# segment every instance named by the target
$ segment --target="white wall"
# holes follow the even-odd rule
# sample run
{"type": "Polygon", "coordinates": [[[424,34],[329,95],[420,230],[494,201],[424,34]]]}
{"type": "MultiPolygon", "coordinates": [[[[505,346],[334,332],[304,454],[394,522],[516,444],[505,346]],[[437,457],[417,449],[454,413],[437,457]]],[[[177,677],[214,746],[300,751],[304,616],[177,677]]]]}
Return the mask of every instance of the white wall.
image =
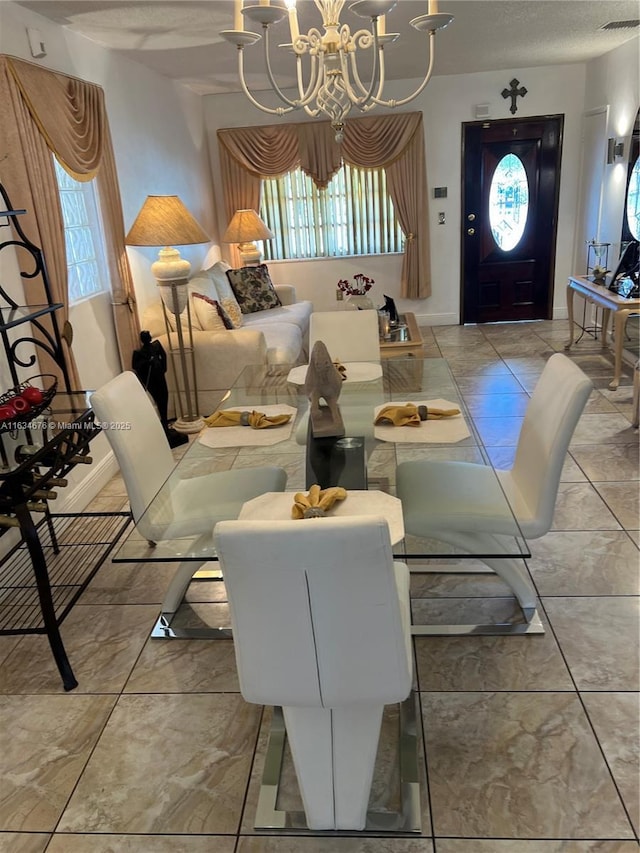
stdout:
{"type": "MultiPolygon", "coordinates": [[[[104,90],[122,197],[125,231],[129,228],[148,194],[177,194],[209,234],[216,234],[216,225],[211,189],[211,178],[200,98],[139,64],[115,55],[82,37],[10,2],[0,2],[0,51],[100,85],[104,90]],[[26,26],[35,27],[41,32],[48,55],[40,60],[32,60],[26,34],[26,26]]],[[[72,307],[70,319],[74,327],[74,352],[84,388],[94,388],[120,372],[109,296],[105,294],[72,307]]],[[[156,286],[149,268],[157,253],[156,249],[128,249],[140,309],[156,297],[156,286]]],[[[182,254],[198,269],[209,246],[186,247],[182,254]]],[[[107,441],[101,436],[92,446],[92,454],[98,465],[107,455],[107,441]]],[[[73,473],[75,483],[92,472],[94,467],[79,466],[73,473]]],[[[20,199],[11,199],[19,207],[20,199]]]]}
{"type": "MultiPolygon", "coordinates": [[[[571,272],[574,240],[574,217],[578,194],[580,131],[585,94],[585,64],[435,77],[419,98],[407,106],[405,110],[423,110],[425,118],[425,141],[430,201],[432,295],[428,300],[399,300],[400,256],[269,263],[272,278],[277,283],[295,283],[301,298],[311,299],[316,309],[336,308],[335,292],[337,280],[359,271],[373,277],[377,283],[370,294],[381,303],[383,292],[395,297],[400,308],[414,311],[421,322],[430,324],[459,323],[460,305],[461,153],[462,123],[475,120],[475,104],[489,104],[491,119],[509,118],[510,100],[502,99],[501,92],[515,76],[529,93],[518,101],[517,118],[546,114],[565,115],[555,280],[554,315],[564,317],[564,283],[571,272]],[[432,187],[448,187],[447,199],[432,199],[432,187]],[[437,225],[438,211],[446,214],[446,225],[437,225]]],[[[205,96],[205,122],[208,134],[213,175],[219,174],[219,162],[216,132],[219,128],[273,123],[275,119],[253,108],[243,94],[205,96]]],[[[395,81],[387,86],[388,97],[401,97],[414,89],[418,81],[395,81]]],[[[226,227],[220,183],[216,182],[216,202],[222,228],[226,227]]],[[[307,121],[305,114],[295,113],[284,117],[283,121],[307,121]]]]}
{"type": "MultiPolygon", "coordinates": [[[[606,107],[608,115],[606,125],[603,129],[604,137],[601,141],[603,149],[606,153],[606,142],[609,137],[623,138],[625,146],[624,160],[611,165],[605,165],[602,171],[601,214],[598,237],[601,242],[610,242],[609,265],[613,270],[619,254],[631,134],[637,111],[640,106],[640,39],[636,38],[627,42],[619,48],[589,63],[587,67],[585,106],[586,111],[606,107]]],[[[578,235],[577,256],[585,254],[583,235],[578,235]]]]}

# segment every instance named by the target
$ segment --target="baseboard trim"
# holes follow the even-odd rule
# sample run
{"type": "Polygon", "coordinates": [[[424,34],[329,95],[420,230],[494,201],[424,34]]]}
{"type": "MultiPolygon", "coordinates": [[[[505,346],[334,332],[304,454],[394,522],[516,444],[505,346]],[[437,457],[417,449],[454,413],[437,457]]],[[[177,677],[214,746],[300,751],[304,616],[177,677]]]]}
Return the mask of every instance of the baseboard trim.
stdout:
{"type": "Polygon", "coordinates": [[[419,326],[459,325],[459,315],[454,313],[441,314],[416,314],[416,320],[419,326]]]}
{"type": "Polygon", "coordinates": [[[91,501],[95,498],[114,475],[120,470],[113,453],[110,449],[107,454],[98,462],[91,465],[82,481],[68,492],[65,492],[63,500],[53,508],[57,512],[61,511],[68,512],[82,512],[91,501]]]}

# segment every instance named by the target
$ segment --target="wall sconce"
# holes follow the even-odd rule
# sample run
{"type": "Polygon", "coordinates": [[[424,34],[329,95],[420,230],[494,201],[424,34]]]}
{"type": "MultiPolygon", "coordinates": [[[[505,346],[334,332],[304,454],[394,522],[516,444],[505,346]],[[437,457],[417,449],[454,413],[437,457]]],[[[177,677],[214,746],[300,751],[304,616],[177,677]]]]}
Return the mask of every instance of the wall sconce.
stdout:
{"type": "Polygon", "coordinates": [[[608,138],[607,151],[607,164],[612,165],[618,160],[623,158],[624,154],[624,139],[608,138]]]}

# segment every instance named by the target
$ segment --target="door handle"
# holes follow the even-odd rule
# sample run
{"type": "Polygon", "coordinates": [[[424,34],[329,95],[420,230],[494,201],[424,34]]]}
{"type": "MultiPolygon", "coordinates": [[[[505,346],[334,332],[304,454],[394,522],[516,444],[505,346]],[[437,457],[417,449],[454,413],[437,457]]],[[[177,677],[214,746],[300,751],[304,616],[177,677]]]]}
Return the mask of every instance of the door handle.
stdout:
{"type": "Polygon", "coordinates": [[[468,228],[467,231],[467,235],[472,236],[475,234],[475,229],[473,228],[468,228]]]}

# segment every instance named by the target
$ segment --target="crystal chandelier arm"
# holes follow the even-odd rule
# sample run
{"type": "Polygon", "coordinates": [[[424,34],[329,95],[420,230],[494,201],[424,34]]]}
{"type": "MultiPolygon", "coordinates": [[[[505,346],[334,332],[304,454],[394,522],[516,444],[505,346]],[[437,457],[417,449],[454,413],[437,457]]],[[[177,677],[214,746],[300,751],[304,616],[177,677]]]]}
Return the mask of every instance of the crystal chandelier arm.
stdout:
{"type": "Polygon", "coordinates": [[[260,110],[269,114],[282,116],[283,115],[293,111],[296,106],[291,106],[287,108],[282,107],[270,108],[258,102],[248,89],[245,79],[243,63],[243,54],[244,48],[240,46],[238,47],[239,59],[239,73],[240,83],[243,91],[246,96],[253,105],[260,110]]]}
{"type": "Polygon", "coordinates": [[[431,30],[429,33],[429,51],[430,55],[428,68],[425,76],[419,87],[410,95],[402,99],[398,100],[391,99],[385,100],[375,97],[371,97],[371,107],[373,104],[393,108],[405,105],[413,100],[422,92],[429,82],[431,78],[434,66],[435,58],[435,31],[431,30]]]}

